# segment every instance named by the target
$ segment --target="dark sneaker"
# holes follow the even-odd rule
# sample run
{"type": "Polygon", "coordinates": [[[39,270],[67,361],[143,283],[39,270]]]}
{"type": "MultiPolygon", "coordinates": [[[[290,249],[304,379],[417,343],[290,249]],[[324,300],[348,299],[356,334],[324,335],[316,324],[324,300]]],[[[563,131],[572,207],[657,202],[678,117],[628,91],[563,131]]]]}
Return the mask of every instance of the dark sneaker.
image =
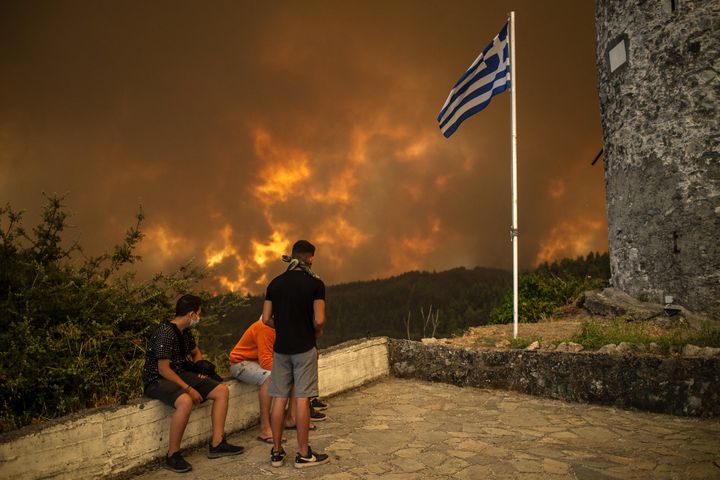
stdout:
{"type": "Polygon", "coordinates": [[[238,455],[244,452],[244,447],[240,446],[237,446],[227,443],[225,436],[221,441],[217,446],[213,447],[212,445],[212,441],[210,442],[207,457],[211,459],[220,457],[238,455]]]}
{"type": "Polygon", "coordinates": [[[271,449],[271,463],[272,467],[279,467],[283,466],[286,455],[286,453],[283,448],[279,452],[275,452],[274,449],[271,449]]]}
{"type": "Polygon", "coordinates": [[[184,459],[179,450],[173,454],[173,455],[169,457],[165,456],[165,462],[163,466],[167,469],[177,473],[183,473],[188,472],[192,470],[192,466],[184,459]]]}
{"type": "Polygon", "coordinates": [[[311,407],[318,411],[322,411],[327,409],[329,405],[327,403],[322,401],[317,398],[313,398],[311,402],[311,407]]]}
{"type": "Polygon", "coordinates": [[[326,419],[326,415],[318,411],[317,411],[311,407],[310,412],[310,419],[313,421],[320,422],[318,421],[323,421],[326,419]]]}
{"type": "Polygon", "coordinates": [[[313,453],[309,445],[308,447],[308,456],[304,457],[299,453],[296,454],[295,462],[294,464],[295,468],[306,468],[321,465],[329,462],[329,456],[326,454],[317,453],[313,453]]]}

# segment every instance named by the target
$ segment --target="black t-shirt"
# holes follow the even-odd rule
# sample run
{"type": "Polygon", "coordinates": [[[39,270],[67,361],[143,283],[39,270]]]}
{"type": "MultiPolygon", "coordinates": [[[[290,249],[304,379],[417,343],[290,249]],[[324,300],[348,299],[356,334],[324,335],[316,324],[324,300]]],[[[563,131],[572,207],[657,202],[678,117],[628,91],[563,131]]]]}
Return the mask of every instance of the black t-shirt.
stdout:
{"type": "MultiPolygon", "coordinates": [[[[143,373],[143,381],[146,386],[150,383],[161,378],[158,367],[158,360],[163,359],[169,359],[171,368],[177,373],[183,372],[182,363],[187,360],[187,356],[183,357],[178,338],[179,327],[167,321],[161,324],[148,340],[146,354],[146,358],[143,373]]],[[[185,343],[185,351],[186,355],[193,351],[196,347],[196,343],[193,335],[190,329],[186,328],[181,334],[182,338],[185,343]]]]}
{"type": "Polygon", "coordinates": [[[314,314],[313,301],[320,299],[325,300],[325,286],[323,282],[298,269],[287,271],[272,280],[267,288],[265,299],[272,302],[273,319],[276,331],[276,338],[273,350],[278,353],[291,355],[305,352],[315,347],[315,338],[313,322],[314,314]]]}

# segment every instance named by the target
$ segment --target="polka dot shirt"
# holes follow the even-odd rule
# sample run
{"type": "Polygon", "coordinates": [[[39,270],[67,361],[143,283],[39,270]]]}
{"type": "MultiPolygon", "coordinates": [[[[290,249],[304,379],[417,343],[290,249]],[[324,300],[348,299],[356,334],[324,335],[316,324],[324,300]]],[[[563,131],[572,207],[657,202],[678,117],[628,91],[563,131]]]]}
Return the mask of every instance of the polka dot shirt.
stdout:
{"type": "MultiPolygon", "coordinates": [[[[176,373],[183,372],[182,363],[189,358],[183,358],[178,340],[178,336],[176,332],[179,328],[170,322],[163,322],[148,340],[145,363],[143,371],[143,381],[145,386],[152,382],[161,378],[158,368],[158,360],[163,359],[170,359],[170,366],[176,373]]],[[[196,348],[196,343],[194,338],[190,329],[186,328],[182,333],[182,337],[185,343],[185,350],[188,355],[196,348]]]]}

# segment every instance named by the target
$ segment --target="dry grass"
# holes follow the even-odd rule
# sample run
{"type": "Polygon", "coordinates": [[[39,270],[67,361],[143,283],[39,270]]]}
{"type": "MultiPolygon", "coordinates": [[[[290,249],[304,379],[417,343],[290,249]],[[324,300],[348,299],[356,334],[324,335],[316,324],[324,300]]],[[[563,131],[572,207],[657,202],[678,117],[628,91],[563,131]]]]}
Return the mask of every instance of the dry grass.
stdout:
{"type": "Polygon", "coordinates": [[[573,341],[582,344],[588,349],[596,349],[605,344],[625,342],[647,344],[653,341],[670,353],[688,343],[703,346],[720,347],[720,328],[707,326],[701,330],[692,329],[685,322],[664,318],[642,321],[629,321],[621,317],[610,318],[589,315],[585,310],[570,306],[557,310],[553,317],[537,323],[521,323],[518,327],[518,339],[513,339],[513,324],[479,326],[470,328],[460,337],[442,339],[441,343],[468,348],[523,348],[536,340],[547,345],[573,341]]]}

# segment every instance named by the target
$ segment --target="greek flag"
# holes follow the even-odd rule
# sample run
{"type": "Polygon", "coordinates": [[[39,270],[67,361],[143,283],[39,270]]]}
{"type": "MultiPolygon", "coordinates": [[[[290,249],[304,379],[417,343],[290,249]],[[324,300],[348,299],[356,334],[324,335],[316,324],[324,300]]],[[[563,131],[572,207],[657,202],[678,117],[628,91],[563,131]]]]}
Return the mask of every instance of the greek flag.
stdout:
{"type": "Polygon", "coordinates": [[[508,35],[508,24],[506,23],[499,33],[477,58],[469,68],[461,77],[451,91],[437,118],[441,131],[447,139],[451,136],[464,120],[485,108],[489,104],[492,97],[510,88],[510,69],[508,35]]]}

